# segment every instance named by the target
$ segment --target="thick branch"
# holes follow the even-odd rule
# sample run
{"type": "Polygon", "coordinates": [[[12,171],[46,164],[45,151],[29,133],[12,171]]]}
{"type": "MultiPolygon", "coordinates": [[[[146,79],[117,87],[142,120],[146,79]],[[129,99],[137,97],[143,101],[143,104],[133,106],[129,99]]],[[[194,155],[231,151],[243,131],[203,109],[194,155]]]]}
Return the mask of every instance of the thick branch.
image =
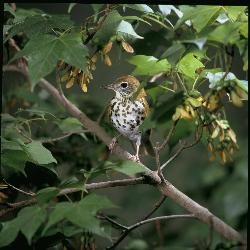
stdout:
{"type": "Polygon", "coordinates": [[[212,214],[208,209],[203,207],[191,199],[186,195],[180,191],[169,182],[167,181],[166,181],[159,184],[158,183],[158,188],[162,193],[163,194],[169,197],[182,207],[184,208],[191,213],[195,215],[195,217],[207,224],[209,225],[216,231],[225,237],[226,239],[239,241],[243,243],[244,243],[244,241],[239,233],[220,219],[212,214]]]}

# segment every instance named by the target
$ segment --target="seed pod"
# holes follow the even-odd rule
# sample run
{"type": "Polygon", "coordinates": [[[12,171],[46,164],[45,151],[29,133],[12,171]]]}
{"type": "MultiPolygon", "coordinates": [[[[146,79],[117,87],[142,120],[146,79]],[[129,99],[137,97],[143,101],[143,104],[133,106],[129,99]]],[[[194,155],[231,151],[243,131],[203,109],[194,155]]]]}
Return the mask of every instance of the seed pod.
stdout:
{"type": "Polygon", "coordinates": [[[212,143],[209,142],[207,146],[208,151],[211,152],[213,151],[213,147],[212,143]]]}
{"type": "Polygon", "coordinates": [[[231,99],[234,105],[238,107],[242,107],[243,103],[239,97],[236,93],[237,92],[231,91],[230,94],[231,99]]]}
{"type": "Polygon", "coordinates": [[[121,44],[124,50],[129,53],[134,53],[134,49],[133,48],[130,44],[125,41],[122,41],[121,44]]]}
{"type": "Polygon", "coordinates": [[[226,163],[227,158],[226,160],[226,154],[224,150],[223,150],[219,152],[219,154],[224,164],[225,163],[226,163]]]}
{"type": "Polygon", "coordinates": [[[80,73],[81,69],[80,71],[80,68],[74,68],[73,73],[72,74],[74,78],[78,73],[80,73]]]}
{"type": "Polygon", "coordinates": [[[95,71],[96,67],[95,63],[91,63],[90,67],[91,65],[90,69],[93,71],[95,71]]]}
{"type": "Polygon", "coordinates": [[[74,83],[75,78],[73,77],[69,79],[66,85],[66,87],[67,89],[72,87],[74,83]]]}
{"type": "Polygon", "coordinates": [[[218,136],[220,131],[220,127],[218,125],[213,131],[212,135],[211,136],[212,139],[214,139],[218,136]]]}
{"type": "Polygon", "coordinates": [[[104,63],[109,66],[113,65],[112,64],[111,60],[109,56],[105,54],[104,57],[104,63]]]}
{"type": "Polygon", "coordinates": [[[112,43],[113,44],[111,41],[109,42],[103,47],[102,51],[105,56],[109,51],[110,53],[110,51],[112,47],[112,43]]]}
{"type": "Polygon", "coordinates": [[[97,54],[94,54],[91,58],[91,60],[90,58],[91,62],[96,63],[97,61],[97,54]]]}
{"type": "Polygon", "coordinates": [[[234,131],[230,128],[227,132],[228,135],[232,141],[236,144],[237,142],[236,135],[234,131]]]}
{"type": "Polygon", "coordinates": [[[67,81],[70,76],[70,72],[68,71],[66,72],[65,72],[63,76],[62,76],[60,80],[61,80],[61,82],[67,81]]]}
{"type": "Polygon", "coordinates": [[[80,84],[82,90],[84,90],[82,91],[86,93],[87,91],[87,84],[86,84],[87,82],[87,78],[85,73],[83,73],[80,78],[80,84]]]}

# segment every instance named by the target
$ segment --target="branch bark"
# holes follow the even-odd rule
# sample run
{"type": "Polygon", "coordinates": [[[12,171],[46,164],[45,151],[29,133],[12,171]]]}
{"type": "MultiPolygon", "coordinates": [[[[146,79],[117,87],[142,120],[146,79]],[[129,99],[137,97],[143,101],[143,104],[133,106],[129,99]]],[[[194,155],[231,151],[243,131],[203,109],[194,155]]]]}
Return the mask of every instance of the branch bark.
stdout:
{"type": "MultiPolygon", "coordinates": [[[[203,207],[191,199],[175,187],[168,181],[164,181],[158,176],[157,172],[152,171],[144,165],[145,171],[145,181],[151,184],[155,184],[162,194],[171,198],[178,204],[183,207],[197,218],[205,223],[209,225],[216,231],[227,239],[230,240],[235,240],[245,244],[244,240],[238,232],[214,215],[207,209],[203,207]]],[[[77,118],[84,126],[87,129],[92,133],[96,135],[100,140],[108,146],[111,141],[111,137],[95,122],[90,119],[63,95],[61,95],[55,87],[45,79],[41,79],[38,84],[42,88],[52,95],[56,101],[60,104],[64,106],[68,113],[77,118]]],[[[131,160],[131,154],[126,151],[118,145],[112,151],[120,158],[126,160],[131,160]]],[[[16,70],[20,72],[28,77],[28,72],[25,70],[16,70]]],[[[13,69],[13,65],[7,66],[2,69],[7,70],[9,66],[13,69]]]]}

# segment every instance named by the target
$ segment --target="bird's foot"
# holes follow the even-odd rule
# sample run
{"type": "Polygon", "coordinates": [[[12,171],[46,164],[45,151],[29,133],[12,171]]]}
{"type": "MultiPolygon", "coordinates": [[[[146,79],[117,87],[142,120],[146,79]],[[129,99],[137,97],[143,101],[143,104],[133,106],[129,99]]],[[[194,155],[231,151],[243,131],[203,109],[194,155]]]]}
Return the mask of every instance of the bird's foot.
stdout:
{"type": "Polygon", "coordinates": [[[130,160],[137,162],[141,163],[140,162],[139,155],[131,155],[130,160]]]}
{"type": "Polygon", "coordinates": [[[114,148],[118,141],[116,137],[115,137],[113,138],[112,138],[111,142],[108,147],[111,153],[112,153],[114,148]]]}

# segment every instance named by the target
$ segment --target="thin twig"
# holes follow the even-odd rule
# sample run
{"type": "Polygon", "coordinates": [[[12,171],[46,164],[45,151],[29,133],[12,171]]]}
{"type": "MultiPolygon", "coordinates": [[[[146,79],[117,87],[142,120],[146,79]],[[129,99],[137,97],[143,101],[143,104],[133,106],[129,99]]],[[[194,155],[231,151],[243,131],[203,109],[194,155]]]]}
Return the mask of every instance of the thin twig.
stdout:
{"type": "Polygon", "coordinates": [[[120,237],[112,244],[112,246],[106,248],[106,250],[113,249],[118,246],[123,239],[133,230],[145,224],[160,220],[166,220],[180,218],[194,218],[196,217],[192,214],[185,214],[181,215],[177,215],[161,216],[144,220],[136,223],[128,227],[128,229],[124,231],[120,237]]]}
{"type": "Polygon", "coordinates": [[[143,217],[140,221],[146,220],[147,219],[161,206],[167,197],[163,195],[160,199],[154,206],[152,210],[143,217]]]}
{"type": "Polygon", "coordinates": [[[17,191],[26,195],[30,196],[34,196],[36,194],[32,192],[27,192],[16,187],[9,183],[4,179],[3,180],[8,186],[17,191]]]}
{"type": "Polygon", "coordinates": [[[171,162],[178,156],[179,156],[182,151],[186,149],[190,148],[196,145],[200,140],[202,136],[203,127],[202,129],[201,127],[201,131],[199,134],[198,131],[196,131],[195,136],[195,140],[191,143],[187,145],[185,142],[182,143],[180,147],[175,154],[168,159],[163,165],[161,165],[160,169],[162,170],[171,162]]]}
{"type": "Polygon", "coordinates": [[[116,227],[123,230],[128,230],[128,227],[121,224],[114,220],[108,216],[101,213],[99,213],[98,215],[97,213],[97,218],[99,219],[106,220],[116,227]]]}
{"type": "Polygon", "coordinates": [[[168,144],[169,140],[173,133],[176,126],[178,122],[178,120],[176,120],[172,125],[167,136],[161,145],[159,146],[158,151],[160,151],[168,144]]]}
{"type": "Polygon", "coordinates": [[[74,134],[76,134],[85,133],[89,131],[87,130],[80,130],[78,131],[73,131],[65,134],[61,136],[55,138],[41,139],[40,142],[43,143],[53,143],[53,142],[61,140],[66,138],[74,134]]]}

